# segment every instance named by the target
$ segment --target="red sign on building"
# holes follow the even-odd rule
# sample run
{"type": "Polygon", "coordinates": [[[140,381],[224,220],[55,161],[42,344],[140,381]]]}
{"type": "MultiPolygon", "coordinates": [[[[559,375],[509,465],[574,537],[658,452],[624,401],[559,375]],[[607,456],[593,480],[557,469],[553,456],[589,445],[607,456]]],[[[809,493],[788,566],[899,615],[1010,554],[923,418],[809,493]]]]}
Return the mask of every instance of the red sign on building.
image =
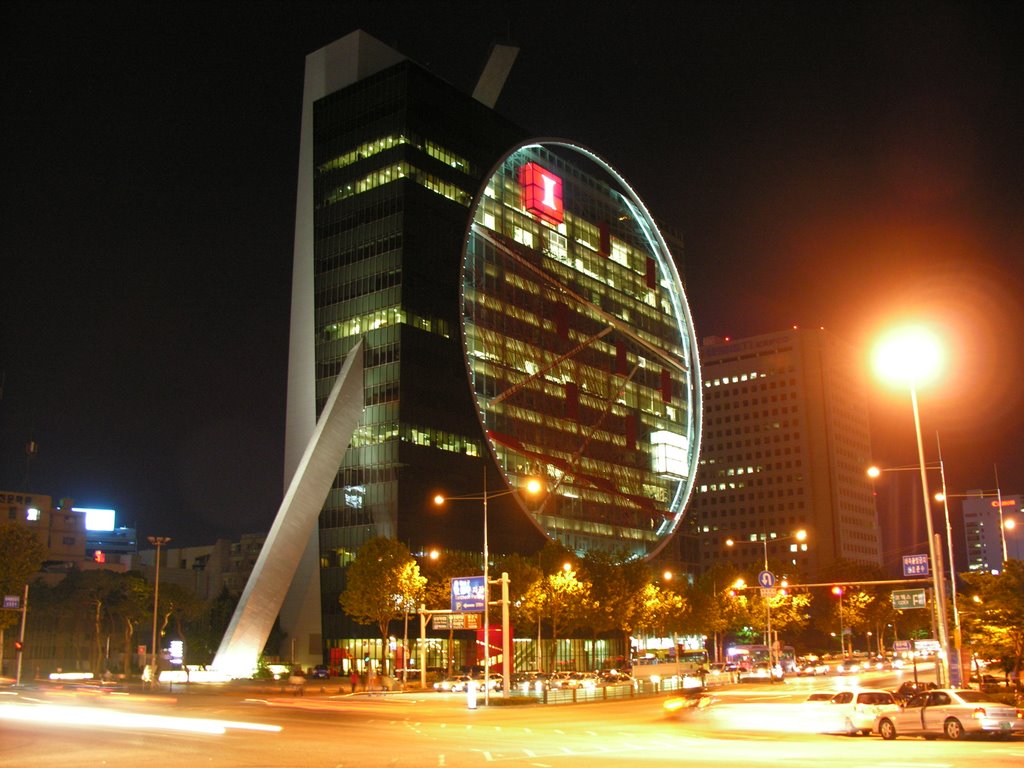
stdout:
{"type": "Polygon", "coordinates": [[[522,202],[525,209],[543,220],[556,225],[562,222],[564,218],[561,178],[544,169],[536,163],[530,162],[520,167],[519,180],[522,191],[522,202]]]}

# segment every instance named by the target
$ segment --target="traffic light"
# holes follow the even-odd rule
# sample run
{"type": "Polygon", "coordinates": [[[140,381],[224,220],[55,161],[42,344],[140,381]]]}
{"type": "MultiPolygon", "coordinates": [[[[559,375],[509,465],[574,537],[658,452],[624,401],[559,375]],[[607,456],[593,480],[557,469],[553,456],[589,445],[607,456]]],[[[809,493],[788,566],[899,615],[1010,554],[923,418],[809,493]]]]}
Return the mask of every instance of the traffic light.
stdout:
{"type": "Polygon", "coordinates": [[[23,641],[19,640],[15,640],[14,647],[15,651],[19,653],[23,651],[24,645],[23,641]]]}

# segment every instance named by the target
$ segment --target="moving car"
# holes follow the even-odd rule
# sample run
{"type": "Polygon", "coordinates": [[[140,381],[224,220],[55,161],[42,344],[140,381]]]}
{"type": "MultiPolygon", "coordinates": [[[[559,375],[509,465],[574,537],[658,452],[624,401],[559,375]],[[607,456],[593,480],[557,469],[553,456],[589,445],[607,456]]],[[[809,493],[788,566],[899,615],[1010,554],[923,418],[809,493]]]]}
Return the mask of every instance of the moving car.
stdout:
{"type": "Polygon", "coordinates": [[[812,693],[805,699],[804,704],[811,705],[820,705],[831,704],[832,699],[835,695],[836,691],[818,691],[812,693]]]}
{"type": "Polygon", "coordinates": [[[880,713],[874,729],[887,741],[902,735],[934,738],[942,735],[954,741],[968,735],[991,734],[1001,737],[1024,733],[1024,710],[992,700],[991,695],[982,691],[950,689],[938,689],[914,694],[898,711],[880,713]]]}
{"type": "Polygon", "coordinates": [[[844,733],[850,735],[862,734],[869,735],[875,730],[879,717],[899,712],[901,707],[891,692],[878,689],[853,689],[842,690],[835,694],[827,705],[816,711],[816,716],[820,716],[822,733],[844,733]]]}
{"type": "Polygon", "coordinates": [[[765,662],[757,662],[750,669],[742,670],[738,673],[738,682],[775,682],[782,681],[784,677],[783,671],[779,665],[771,665],[765,662]]]}

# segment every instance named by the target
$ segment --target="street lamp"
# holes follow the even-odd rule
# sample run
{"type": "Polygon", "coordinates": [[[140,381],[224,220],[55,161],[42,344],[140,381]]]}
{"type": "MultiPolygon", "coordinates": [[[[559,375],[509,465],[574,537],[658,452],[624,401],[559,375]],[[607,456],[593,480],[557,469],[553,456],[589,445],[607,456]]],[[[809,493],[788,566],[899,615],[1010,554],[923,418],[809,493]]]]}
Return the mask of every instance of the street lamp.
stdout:
{"type": "MultiPolygon", "coordinates": [[[[490,678],[490,628],[489,611],[490,599],[488,509],[489,499],[512,494],[519,492],[519,487],[491,493],[487,492],[487,466],[485,461],[483,469],[483,489],[481,493],[456,496],[446,496],[439,494],[434,497],[435,504],[442,505],[447,501],[466,500],[482,500],[483,520],[483,573],[485,585],[484,614],[484,648],[485,652],[484,675],[484,695],[485,705],[489,704],[490,678]]],[[[510,695],[510,663],[511,647],[509,635],[508,600],[508,584],[507,575],[503,574],[500,582],[502,586],[502,649],[503,693],[506,698],[510,695]]],[[[523,490],[532,495],[538,495],[544,486],[539,479],[532,477],[527,480],[523,490]]]]}
{"type": "MultiPolygon", "coordinates": [[[[768,542],[770,537],[772,541],[784,541],[790,539],[795,539],[802,542],[806,540],[807,534],[805,530],[801,529],[789,535],[779,536],[765,532],[758,534],[758,539],[753,539],[737,542],[731,538],[726,539],[725,544],[730,548],[740,543],[744,544],[760,542],[763,546],[763,568],[766,573],[769,569],[768,560],[768,542]]],[[[769,660],[774,666],[774,659],[771,624],[771,613],[770,598],[765,594],[766,624],[765,643],[769,650],[769,660]]]]}
{"type": "MultiPolygon", "coordinates": [[[[939,469],[942,490],[934,495],[934,500],[943,504],[949,567],[950,573],[950,594],[952,605],[954,624],[954,647],[959,654],[962,642],[962,636],[959,615],[957,595],[956,573],[953,541],[949,509],[947,500],[950,496],[946,491],[946,483],[940,443],[937,436],[937,442],[939,453],[939,462],[928,464],[926,469],[939,469]]],[[[918,466],[905,466],[885,468],[870,466],[867,471],[868,476],[875,480],[882,472],[914,470],[918,472],[918,466]]]]}
{"type": "Polygon", "coordinates": [[[917,384],[926,382],[938,372],[942,359],[941,349],[933,334],[920,326],[897,331],[884,338],[877,346],[875,352],[875,369],[883,378],[906,385],[910,391],[918,451],[918,459],[928,536],[929,552],[932,564],[932,577],[940,645],[942,652],[939,657],[937,668],[941,680],[948,680],[946,665],[949,651],[944,589],[941,560],[937,554],[931,514],[931,509],[917,395],[917,384]]]}
{"type": "Polygon", "coordinates": [[[158,637],[157,630],[158,604],[160,564],[160,557],[161,547],[171,541],[171,537],[148,536],[149,543],[156,546],[153,616],[151,658],[151,685],[155,686],[158,681],[157,648],[158,637]]]}

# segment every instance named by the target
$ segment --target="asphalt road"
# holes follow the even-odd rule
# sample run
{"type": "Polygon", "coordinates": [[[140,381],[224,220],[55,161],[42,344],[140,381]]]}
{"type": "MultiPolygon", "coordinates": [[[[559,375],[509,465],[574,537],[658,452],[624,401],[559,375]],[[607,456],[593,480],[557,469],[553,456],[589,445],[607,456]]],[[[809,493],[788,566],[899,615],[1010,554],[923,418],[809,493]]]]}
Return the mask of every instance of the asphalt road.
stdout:
{"type": "MultiPolygon", "coordinates": [[[[1024,740],[953,742],[910,739],[885,742],[877,737],[845,737],[803,732],[800,704],[812,688],[839,688],[850,679],[789,680],[784,685],[734,686],[717,690],[716,717],[664,718],[661,696],[594,704],[468,707],[465,695],[429,693],[390,694],[386,696],[336,695],[337,686],[312,684],[306,696],[283,695],[278,689],[229,688],[211,692],[195,689],[175,695],[94,695],[70,691],[0,691],[0,766],[27,768],[63,766],[174,766],[375,768],[382,766],[476,768],[489,763],[518,768],[615,768],[644,765],[870,766],[874,768],[1017,767],[1024,764],[1024,740]],[[185,732],[185,727],[205,727],[213,733],[185,732]]],[[[896,681],[876,677],[859,683],[888,687],[896,681]]]]}

